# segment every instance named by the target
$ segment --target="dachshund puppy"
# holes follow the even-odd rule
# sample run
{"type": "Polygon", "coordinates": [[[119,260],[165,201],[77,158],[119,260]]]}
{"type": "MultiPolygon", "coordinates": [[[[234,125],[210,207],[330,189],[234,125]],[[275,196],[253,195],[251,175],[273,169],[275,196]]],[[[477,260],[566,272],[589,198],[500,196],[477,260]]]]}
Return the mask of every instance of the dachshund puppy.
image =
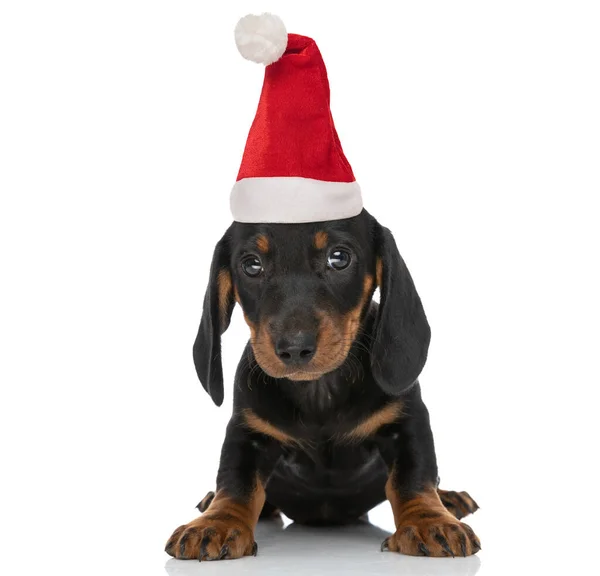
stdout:
{"type": "Polygon", "coordinates": [[[221,334],[227,329],[235,303],[239,303],[252,335],[237,369],[234,388],[234,407],[222,450],[216,494],[210,493],[200,507],[204,512],[199,518],[176,529],[165,547],[170,556],[185,559],[212,560],[257,554],[253,531],[259,518],[279,510],[297,523],[325,525],[354,522],[386,498],[391,504],[397,531],[383,542],[382,549],[417,556],[465,556],[477,553],[481,544],[471,528],[459,520],[478,508],[468,494],[439,490],[436,458],[427,409],[422,401],[418,378],[426,360],[431,331],[413,281],[390,232],[364,210],[357,216],[343,220],[302,224],[247,224],[234,222],[216,246],[199,330],[192,353],[199,378],[215,403],[220,406],[224,397],[221,358],[221,334]],[[380,305],[371,300],[377,286],[380,290],[380,305]]]}

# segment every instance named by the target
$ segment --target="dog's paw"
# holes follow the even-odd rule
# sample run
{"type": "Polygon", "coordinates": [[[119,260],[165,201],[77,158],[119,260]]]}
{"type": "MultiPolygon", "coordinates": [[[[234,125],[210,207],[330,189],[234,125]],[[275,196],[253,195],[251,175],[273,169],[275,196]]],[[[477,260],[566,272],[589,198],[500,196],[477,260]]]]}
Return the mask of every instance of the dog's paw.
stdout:
{"type": "Polygon", "coordinates": [[[468,493],[464,491],[457,492],[438,489],[438,494],[442,502],[448,511],[452,513],[457,519],[461,519],[479,509],[478,505],[468,493]]]}
{"type": "Polygon", "coordinates": [[[430,518],[424,517],[429,513],[422,513],[420,518],[409,520],[399,526],[396,532],[382,543],[381,549],[399,552],[404,554],[416,556],[449,557],[473,555],[481,549],[480,541],[473,531],[470,526],[459,521],[448,515],[439,516],[430,518]]]}
{"type": "Polygon", "coordinates": [[[165,551],[173,557],[181,559],[213,560],[232,559],[257,554],[257,545],[254,539],[253,532],[245,525],[227,513],[204,515],[191,522],[176,529],[166,544],[165,551]]]}

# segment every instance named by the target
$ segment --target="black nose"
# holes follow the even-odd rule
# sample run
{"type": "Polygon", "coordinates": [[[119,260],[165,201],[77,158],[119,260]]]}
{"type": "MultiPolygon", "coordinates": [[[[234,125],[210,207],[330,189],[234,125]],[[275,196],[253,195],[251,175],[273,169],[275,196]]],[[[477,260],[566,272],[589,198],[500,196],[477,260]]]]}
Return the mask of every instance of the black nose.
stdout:
{"type": "Polygon", "coordinates": [[[275,346],[275,351],[278,357],[286,364],[307,364],[315,354],[316,346],[316,338],[314,334],[309,332],[299,332],[293,335],[281,337],[277,339],[275,346]]]}

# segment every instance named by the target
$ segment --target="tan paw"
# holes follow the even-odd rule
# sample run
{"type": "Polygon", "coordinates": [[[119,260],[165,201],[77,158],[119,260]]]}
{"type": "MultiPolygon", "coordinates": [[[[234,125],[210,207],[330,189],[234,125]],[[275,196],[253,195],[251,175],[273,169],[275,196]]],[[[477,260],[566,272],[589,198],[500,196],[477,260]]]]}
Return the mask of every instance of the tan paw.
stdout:
{"type": "Polygon", "coordinates": [[[230,559],[257,554],[257,546],[251,529],[236,517],[225,512],[207,513],[191,522],[176,529],[166,545],[165,551],[173,557],[181,559],[213,560],[230,559]]]}
{"type": "Polygon", "coordinates": [[[399,552],[404,554],[416,556],[448,557],[473,555],[481,549],[481,544],[470,526],[457,520],[448,514],[440,514],[436,512],[423,512],[417,517],[408,519],[397,528],[396,532],[382,543],[381,549],[399,552]]]}
{"type": "Polygon", "coordinates": [[[473,513],[480,508],[478,505],[468,493],[464,491],[449,491],[438,489],[438,494],[443,504],[456,518],[461,519],[466,516],[473,513]]]}

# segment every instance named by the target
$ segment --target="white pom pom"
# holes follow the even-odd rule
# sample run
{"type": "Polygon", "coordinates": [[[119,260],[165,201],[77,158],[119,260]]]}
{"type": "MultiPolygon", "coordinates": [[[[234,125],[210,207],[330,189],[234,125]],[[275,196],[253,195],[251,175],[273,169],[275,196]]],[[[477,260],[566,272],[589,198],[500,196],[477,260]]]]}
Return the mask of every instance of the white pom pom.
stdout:
{"type": "Polygon", "coordinates": [[[267,65],[277,61],[285,51],[288,39],[285,25],[278,16],[268,13],[260,15],[248,15],[240,19],[235,29],[235,41],[240,54],[246,59],[267,65]]]}

